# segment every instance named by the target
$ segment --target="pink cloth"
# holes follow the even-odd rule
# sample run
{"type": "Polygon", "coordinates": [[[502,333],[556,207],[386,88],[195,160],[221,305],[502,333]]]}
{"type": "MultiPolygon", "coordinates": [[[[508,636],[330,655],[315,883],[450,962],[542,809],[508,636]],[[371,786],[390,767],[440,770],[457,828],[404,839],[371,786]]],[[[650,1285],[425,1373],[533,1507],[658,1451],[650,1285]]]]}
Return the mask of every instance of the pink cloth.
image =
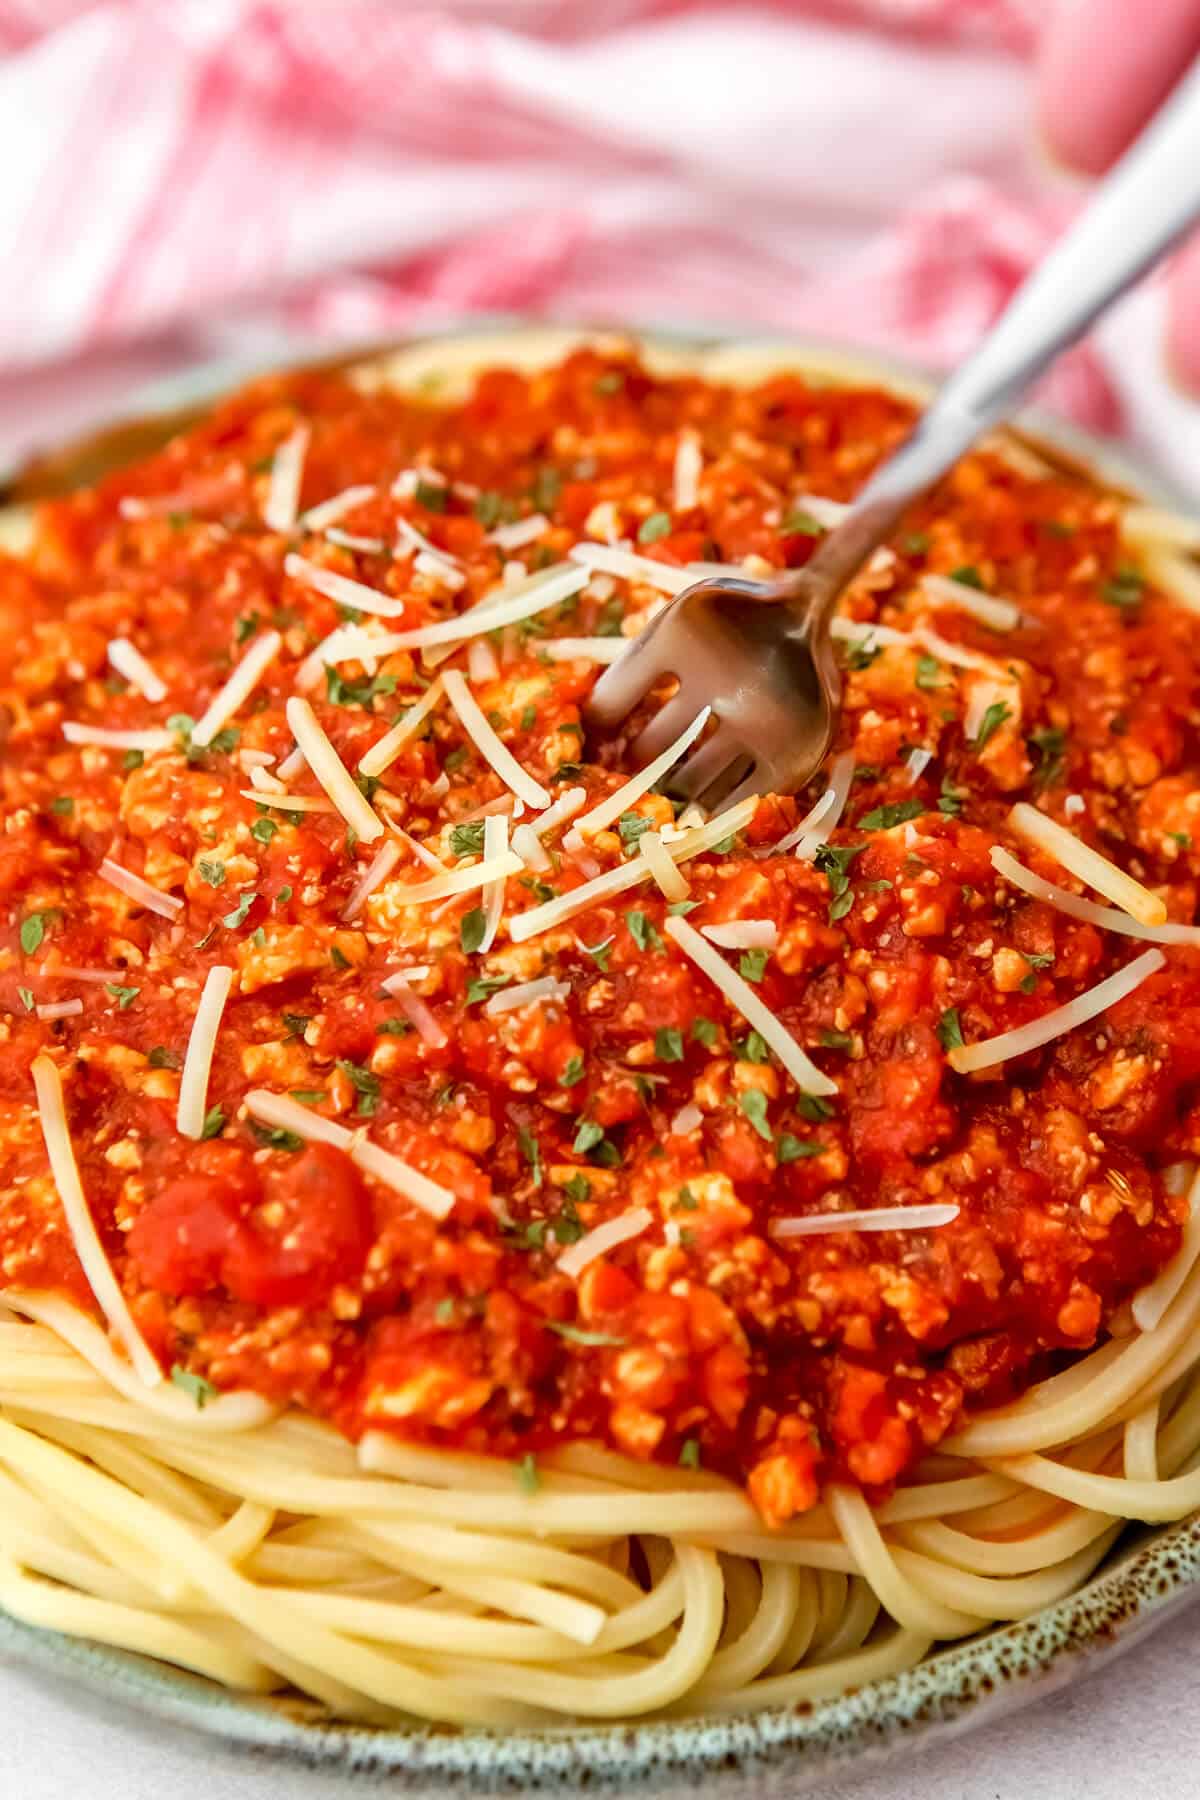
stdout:
{"type": "MultiPolygon", "coordinates": [[[[0,0],[0,240],[7,252],[0,297],[0,460],[128,403],[146,377],[219,356],[250,365],[330,341],[355,341],[497,311],[586,320],[722,324],[826,335],[948,366],[972,344],[1061,226],[1075,197],[1052,190],[1028,143],[1025,64],[1042,0],[800,0],[752,5],[681,0],[474,0],[418,12],[396,0],[105,0],[0,0]]],[[[1083,422],[1112,429],[1121,423],[1120,350],[1091,343],[1065,360],[1050,380],[1050,401],[1083,422]]]]}

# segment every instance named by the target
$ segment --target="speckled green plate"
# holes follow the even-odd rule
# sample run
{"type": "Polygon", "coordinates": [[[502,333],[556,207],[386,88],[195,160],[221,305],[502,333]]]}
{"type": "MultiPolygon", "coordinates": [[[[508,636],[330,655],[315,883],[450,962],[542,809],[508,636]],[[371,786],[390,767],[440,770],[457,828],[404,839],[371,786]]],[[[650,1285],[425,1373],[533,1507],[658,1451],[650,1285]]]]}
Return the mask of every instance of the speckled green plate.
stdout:
{"type": "MultiPolygon", "coordinates": [[[[932,1655],[915,1668],[832,1700],[734,1717],[506,1732],[439,1729],[422,1724],[380,1731],[329,1723],[307,1702],[235,1694],[170,1665],[26,1626],[0,1612],[0,1653],[120,1704],[234,1743],[413,1793],[549,1795],[586,1788],[622,1795],[662,1795],[698,1786],[756,1800],[808,1790],[846,1762],[875,1760],[983,1723],[1081,1677],[1135,1644],[1200,1594],[1200,1519],[1199,1515],[1175,1525],[1131,1533],[1083,1589],[1021,1622],[999,1627],[932,1655]]],[[[140,396],[126,423],[0,484],[0,506],[71,486],[154,446],[166,433],[145,414],[169,415],[172,426],[250,370],[227,365],[195,371],[140,396]]],[[[1178,498],[1110,445],[1036,415],[1022,422],[1031,439],[1114,483],[1172,503],[1178,498]]],[[[684,346],[731,334],[699,327],[692,332],[649,332],[684,346]]],[[[880,373],[912,381],[913,369],[879,362],[880,373]]],[[[479,330],[478,319],[452,333],[479,330]]]]}

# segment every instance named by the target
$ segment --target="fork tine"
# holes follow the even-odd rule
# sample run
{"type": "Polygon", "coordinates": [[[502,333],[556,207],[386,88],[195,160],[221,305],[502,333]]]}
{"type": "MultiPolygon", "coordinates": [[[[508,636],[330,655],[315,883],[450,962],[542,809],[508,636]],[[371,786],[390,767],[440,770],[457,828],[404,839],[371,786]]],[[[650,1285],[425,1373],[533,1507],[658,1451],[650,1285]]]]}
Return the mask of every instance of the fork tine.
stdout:
{"type": "Polygon", "coordinates": [[[665,783],[673,794],[686,801],[699,800],[700,796],[718,780],[721,775],[742,752],[737,744],[730,745],[728,730],[721,729],[665,778],[665,783]]]}
{"type": "Polygon", "coordinates": [[[662,705],[634,742],[632,749],[639,760],[650,761],[668,747],[696,718],[703,709],[703,702],[698,706],[682,687],[662,705]]]}
{"type": "Polygon", "coordinates": [[[607,729],[613,729],[634,709],[661,674],[653,656],[639,655],[636,646],[626,652],[616,663],[609,665],[594,686],[587,703],[587,713],[594,722],[607,729]]]}
{"type": "Polygon", "coordinates": [[[744,800],[770,791],[769,786],[764,785],[767,780],[768,772],[762,762],[753,763],[744,779],[729,793],[724,796],[721,803],[724,808],[729,808],[739,804],[744,800]]]}

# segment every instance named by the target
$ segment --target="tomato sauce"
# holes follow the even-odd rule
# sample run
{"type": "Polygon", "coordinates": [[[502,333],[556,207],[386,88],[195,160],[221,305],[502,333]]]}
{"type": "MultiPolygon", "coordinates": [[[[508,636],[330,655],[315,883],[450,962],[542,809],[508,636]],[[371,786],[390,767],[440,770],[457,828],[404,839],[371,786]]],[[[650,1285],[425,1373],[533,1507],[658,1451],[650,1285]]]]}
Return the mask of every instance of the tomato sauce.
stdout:
{"type": "MultiPolygon", "coordinates": [[[[959,1420],[1130,1323],[1129,1299],[1176,1251],[1187,1203],[1164,1185],[1163,1168],[1200,1151],[1200,955],[1170,947],[1164,968],[1091,1025],[971,1079],[952,1072],[946,1051],[1041,1017],[1126,963],[1138,947],[1004,885],[989,862],[996,843],[1075,892],[1073,877],[1015,840],[1005,821],[1015,799],[1031,800],[1161,895],[1173,920],[1194,918],[1200,862],[1195,624],[1128,566],[1115,499],[1078,478],[973,454],[913,515],[848,593],[842,742],[857,764],[848,806],[814,863],[771,851],[823,791],[764,799],[742,835],[687,864],[691,925],[771,920],[775,949],[728,956],[839,1090],[830,1101],[801,1096],[763,1043],[664,932],[669,907],[651,883],[525,942],[473,948],[477,892],[422,907],[405,903],[404,884],[425,879],[412,839],[452,867],[481,854],[481,812],[508,794],[444,701],[367,795],[405,844],[404,859],[352,918],[346,903],[373,855],[332,811],[291,814],[249,797],[247,750],[282,761],[293,747],[284,709],[303,659],[342,621],[338,606],[283,570],[289,550],[404,601],[404,630],[452,615],[497,585],[506,559],[549,568],[583,538],[620,539],[656,561],[799,565],[820,535],[803,496],[847,500],[912,422],[908,405],[882,391],[817,389],[789,376],[748,391],[649,375],[630,354],[581,351],[546,373],[487,372],[463,402],[361,390],[339,377],[306,374],[257,382],[146,462],[41,510],[29,559],[0,558],[3,930],[0,934],[0,1257],[3,1286],[58,1289],[95,1311],[49,1174],[28,1069],[41,1048],[58,1061],[87,1202],[138,1326],[166,1366],[314,1410],[354,1437],[369,1428],[515,1459],[586,1437],[639,1457],[716,1468],[744,1481],[769,1521],[804,1510],[833,1476],[882,1494],[959,1420]],[[254,1124],[243,1103],[250,1088],[276,1091],[368,1135],[455,1194],[439,1224],[332,1148],[254,1124]],[[262,523],[273,456],[300,422],[310,427],[300,506],[363,483],[374,490],[337,521],[353,544],[262,523]],[[179,1073],[206,970],[221,963],[237,972],[215,1050],[203,1141],[176,1132],[179,1073]],[[950,1200],[958,1215],[937,1229],[773,1237],[785,1216],[950,1200]],[[188,733],[251,641],[272,626],[284,648],[229,726],[202,752],[188,733]],[[924,592],[928,572],[1017,603],[1022,622],[1003,634],[924,592]],[[569,1277],[557,1259],[597,1224],[644,1205],[653,1225],[569,1277]],[[171,749],[130,752],[64,741],[70,720],[117,730],[169,729],[171,749]],[[174,920],[146,910],[99,878],[105,855],[185,904],[174,920]],[[869,623],[931,631],[988,661],[968,669],[919,647],[873,644],[869,623]],[[115,636],[133,640],[169,690],[153,705],[106,662],[115,636]],[[702,445],[700,504],[673,508],[673,459],[684,428],[702,445]],[[401,518],[462,566],[458,589],[395,547],[401,518]],[[446,1042],[430,1044],[381,981],[406,966],[446,1042]],[[490,996],[551,974],[567,996],[492,1014],[490,996]],[[537,512],[545,530],[508,557],[489,532],[537,512]],[[79,1014],[46,1021],[37,1007],[78,997],[79,1014]]],[[[630,635],[662,595],[642,582],[600,576],[562,607],[490,636],[497,669],[472,688],[505,745],[552,794],[581,784],[595,802],[634,770],[625,742],[590,742],[580,714],[598,667],[543,654],[550,638],[630,635]]],[[[330,670],[310,698],[348,769],[429,686],[420,651],[330,670]]],[[[615,866],[677,809],[653,793],[577,852],[549,833],[550,867],[508,879],[504,920],[615,866]]],[[[321,795],[306,769],[291,792],[321,795]]]]}

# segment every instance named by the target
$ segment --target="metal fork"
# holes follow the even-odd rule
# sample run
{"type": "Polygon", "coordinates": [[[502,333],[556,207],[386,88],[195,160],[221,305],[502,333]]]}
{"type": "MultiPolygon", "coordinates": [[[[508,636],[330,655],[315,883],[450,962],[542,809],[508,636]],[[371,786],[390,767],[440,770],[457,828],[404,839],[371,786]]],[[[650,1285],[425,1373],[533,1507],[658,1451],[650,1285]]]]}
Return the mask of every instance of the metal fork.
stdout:
{"type": "Polygon", "coordinates": [[[757,793],[795,791],[811,778],[831,748],[839,721],[841,684],[831,645],[830,624],[840,594],[912,503],[937,482],[970,446],[1010,410],[1026,388],[1136,280],[1165,254],[1200,214],[1200,60],[1096,193],[1088,207],[1023,285],[983,343],[939,392],[911,435],[869,481],[844,520],[824,537],[805,568],[768,582],[721,576],[699,581],[676,596],[597,682],[588,707],[588,721],[601,731],[616,728],[662,677],[677,676],[679,688],[634,741],[633,751],[647,760],[662,752],[707,704],[718,724],[665,780],[670,792],[709,807],[757,793]]]}

